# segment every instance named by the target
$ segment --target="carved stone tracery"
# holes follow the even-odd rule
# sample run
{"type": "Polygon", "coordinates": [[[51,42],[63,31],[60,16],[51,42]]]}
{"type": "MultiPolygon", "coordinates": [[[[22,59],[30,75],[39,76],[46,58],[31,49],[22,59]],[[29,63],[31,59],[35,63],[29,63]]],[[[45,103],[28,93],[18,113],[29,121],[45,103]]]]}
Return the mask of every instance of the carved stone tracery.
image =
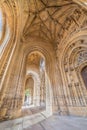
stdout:
{"type": "MultiPolygon", "coordinates": [[[[32,75],[36,84],[35,95],[40,95],[38,97],[46,101],[46,109],[51,113],[57,111],[61,114],[74,114],[83,115],[84,112],[87,116],[87,112],[83,109],[87,107],[87,92],[83,80],[81,76],[81,71],[87,64],[87,38],[86,40],[87,34],[87,10],[82,6],[82,2],[77,5],[78,1],[72,0],[73,1],[65,0],[58,0],[54,1],[44,0],[46,1],[40,0],[25,0],[27,1],[21,0],[12,0],[4,1],[0,0],[1,7],[3,19],[3,26],[2,37],[0,40],[0,83],[0,118],[10,118],[15,117],[15,114],[17,111],[19,116],[20,114],[21,108],[23,104],[23,100],[25,87],[26,76],[32,75]],[[40,62],[43,58],[45,62],[45,67],[40,68],[40,62]],[[39,73],[41,68],[43,70],[43,74],[39,73]],[[6,44],[4,45],[5,36],[9,37],[5,40],[6,44]],[[78,112],[78,108],[81,108],[81,112],[78,112]],[[76,112],[74,111],[74,107],[76,108],[76,112]],[[1,49],[2,47],[3,44],[3,49],[1,49]],[[50,103],[48,107],[48,103],[50,103]]],[[[38,102],[40,101],[38,98],[38,102]]]]}

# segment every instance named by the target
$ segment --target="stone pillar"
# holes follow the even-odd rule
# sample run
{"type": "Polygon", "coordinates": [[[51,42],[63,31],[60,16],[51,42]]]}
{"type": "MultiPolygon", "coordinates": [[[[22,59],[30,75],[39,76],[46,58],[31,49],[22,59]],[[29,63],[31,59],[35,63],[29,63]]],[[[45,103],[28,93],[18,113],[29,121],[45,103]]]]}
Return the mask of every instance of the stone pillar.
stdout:
{"type": "Polygon", "coordinates": [[[48,116],[52,115],[52,96],[53,98],[52,92],[52,88],[49,77],[48,76],[46,72],[45,73],[45,79],[46,93],[46,112],[48,116]]]}
{"type": "Polygon", "coordinates": [[[34,93],[33,104],[36,106],[40,106],[40,81],[36,79],[34,79],[34,93]]]}

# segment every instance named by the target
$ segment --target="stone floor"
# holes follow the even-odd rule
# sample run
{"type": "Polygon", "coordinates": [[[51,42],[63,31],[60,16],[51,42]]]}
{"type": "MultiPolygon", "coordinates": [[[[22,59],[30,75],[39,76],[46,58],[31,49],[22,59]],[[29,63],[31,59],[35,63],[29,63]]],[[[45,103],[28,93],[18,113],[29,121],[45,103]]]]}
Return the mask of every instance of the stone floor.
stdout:
{"type": "Polygon", "coordinates": [[[23,107],[22,110],[21,117],[34,114],[36,113],[40,113],[40,112],[45,110],[46,109],[45,106],[32,107],[34,106],[29,107],[25,106],[27,107],[23,107]]]}
{"type": "Polygon", "coordinates": [[[34,115],[33,115],[22,118],[17,119],[13,120],[11,120],[3,122],[0,123],[0,130],[87,130],[87,118],[83,117],[79,117],[67,116],[61,116],[55,115],[48,118],[45,117],[43,113],[39,113],[34,115]]]}
{"type": "Polygon", "coordinates": [[[23,130],[87,130],[87,118],[83,117],[82,118],[80,117],[74,117],[60,116],[53,116],[41,122],[26,129],[23,130]]]}

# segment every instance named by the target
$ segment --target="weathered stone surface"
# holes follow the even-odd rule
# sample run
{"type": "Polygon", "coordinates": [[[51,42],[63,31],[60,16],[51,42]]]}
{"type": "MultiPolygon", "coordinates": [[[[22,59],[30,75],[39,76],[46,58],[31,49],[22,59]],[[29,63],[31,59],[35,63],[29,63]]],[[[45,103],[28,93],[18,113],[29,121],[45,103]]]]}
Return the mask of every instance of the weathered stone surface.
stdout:
{"type": "Polygon", "coordinates": [[[41,106],[45,106],[45,115],[51,115],[55,112],[61,115],[70,115],[87,116],[87,84],[86,80],[87,75],[86,68],[83,74],[83,70],[87,67],[87,17],[86,0],[82,1],[83,0],[71,0],[73,1],[65,0],[55,0],[57,1],[51,0],[52,1],[46,0],[1,0],[0,3],[0,8],[1,12],[0,19],[2,27],[0,31],[1,35],[0,40],[0,120],[4,120],[16,118],[20,116],[22,111],[22,106],[24,105],[25,97],[25,90],[29,88],[29,94],[27,98],[31,99],[31,103],[34,107],[41,106]]]}

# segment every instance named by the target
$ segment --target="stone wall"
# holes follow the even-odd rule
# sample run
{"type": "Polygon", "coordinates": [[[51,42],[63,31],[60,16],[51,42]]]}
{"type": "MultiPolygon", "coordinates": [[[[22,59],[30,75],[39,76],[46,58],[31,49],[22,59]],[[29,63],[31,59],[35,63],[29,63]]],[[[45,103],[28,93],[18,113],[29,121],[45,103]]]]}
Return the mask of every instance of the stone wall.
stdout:
{"type": "Polygon", "coordinates": [[[1,1],[1,7],[3,19],[3,34],[0,40],[0,100],[0,120],[11,119],[17,117],[19,117],[21,112],[21,108],[23,104],[25,87],[26,77],[30,74],[32,74],[34,78],[34,82],[36,85],[36,92],[38,88],[38,102],[45,97],[46,109],[47,114],[51,114],[57,112],[60,114],[87,116],[87,89],[82,77],[81,72],[84,67],[87,66],[87,10],[81,5],[77,4],[78,2],[74,0],[76,2],[63,1],[62,3],[60,0],[55,2],[53,1],[49,3],[49,0],[47,3],[42,0],[32,1],[33,0],[28,1],[20,0],[15,0],[1,1]],[[42,56],[45,60],[45,65],[44,78],[42,78],[39,69],[39,61],[42,56]],[[31,54],[35,54],[34,56],[32,58],[31,54]],[[38,52],[39,58],[36,54],[38,52]],[[41,98],[41,92],[43,96],[41,98]],[[40,90],[41,85],[42,89],[40,90]],[[45,93],[42,91],[45,90],[45,93]]]}

